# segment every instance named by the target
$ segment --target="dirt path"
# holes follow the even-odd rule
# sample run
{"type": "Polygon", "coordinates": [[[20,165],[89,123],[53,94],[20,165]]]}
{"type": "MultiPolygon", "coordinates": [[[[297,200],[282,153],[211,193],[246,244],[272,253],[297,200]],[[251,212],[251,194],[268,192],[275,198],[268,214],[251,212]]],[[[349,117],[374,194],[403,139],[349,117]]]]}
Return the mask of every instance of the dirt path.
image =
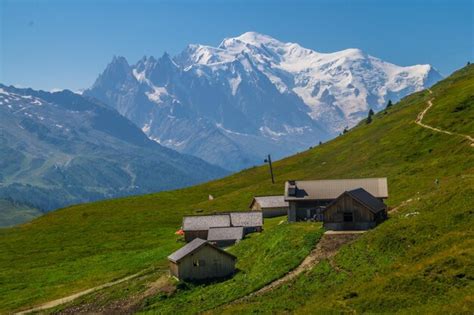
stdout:
{"type": "MultiPolygon", "coordinates": [[[[107,298],[107,294],[103,295],[99,293],[93,297],[93,299],[87,302],[68,306],[60,310],[56,314],[65,315],[88,314],[97,314],[110,315],[121,314],[123,315],[134,314],[140,310],[145,299],[149,297],[154,296],[159,293],[164,293],[169,296],[176,290],[176,286],[170,282],[170,278],[167,273],[152,281],[146,281],[144,290],[135,292],[121,298],[110,300],[107,298]]],[[[128,291],[128,288],[124,288],[123,290],[128,291]]]]}
{"type": "Polygon", "coordinates": [[[36,307],[26,310],[15,313],[17,315],[27,314],[29,313],[36,312],[44,310],[58,306],[72,301],[78,298],[91,293],[105,288],[110,287],[129,280],[137,277],[144,273],[144,271],[131,275],[111,282],[110,282],[76,293],[69,296],[48,302],[36,307]]]}
{"type": "Polygon", "coordinates": [[[335,232],[329,231],[325,233],[316,246],[307,257],[303,260],[299,266],[282,277],[272,282],[258,290],[253,292],[248,295],[233,301],[232,303],[238,303],[254,296],[263,294],[295,278],[302,273],[309,270],[322,260],[333,257],[338,251],[341,246],[354,240],[362,234],[361,231],[341,231],[335,232]]]}
{"type": "MultiPolygon", "coordinates": [[[[449,131],[430,126],[426,124],[425,125],[422,121],[425,115],[433,105],[433,102],[434,98],[431,98],[431,99],[427,101],[428,106],[422,111],[418,114],[415,123],[419,125],[424,128],[429,129],[436,132],[443,133],[449,135],[459,136],[464,138],[470,141],[470,146],[474,148],[474,137],[467,135],[456,133],[449,131]]],[[[432,94],[432,90],[428,89],[429,93],[432,94]]]]}

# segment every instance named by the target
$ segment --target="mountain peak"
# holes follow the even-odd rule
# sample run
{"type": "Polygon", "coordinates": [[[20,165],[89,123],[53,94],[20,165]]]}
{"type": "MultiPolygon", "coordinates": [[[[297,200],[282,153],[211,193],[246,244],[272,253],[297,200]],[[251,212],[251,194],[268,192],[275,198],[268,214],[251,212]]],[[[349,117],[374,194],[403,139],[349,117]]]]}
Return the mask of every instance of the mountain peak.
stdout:
{"type": "Polygon", "coordinates": [[[132,71],[130,66],[128,62],[125,57],[121,56],[113,56],[112,61],[108,64],[103,73],[99,75],[93,86],[98,87],[110,88],[116,85],[117,82],[124,82],[133,79],[132,71]]]}
{"type": "Polygon", "coordinates": [[[244,33],[237,37],[236,38],[236,39],[249,43],[263,43],[271,41],[279,41],[268,35],[263,34],[256,32],[250,31],[244,33]]]}
{"type": "Polygon", "coordinates": [[[339,58],[340,57],[343,57],[351,59],[362,59],[367,58],[370,56],[369,55],[360,49],[356,48],[350,48],[337,52],[331,54],[337,54],[339,58]]]}
{"type": "Polygon", "coordinates": [[[115,73],[113,74],[122,73],[126,73],[129,71],[130,67],[128,62],[125,57],[121,56],[116,56],[114,55],[111,62],[108,64],[104,72],[105,73],[115,73]]]}
{"type": "Polygon", "coordinates": [[[116,65],[116,64],[120,65],[124,65],[128,67],[129,66],[128,62],[125,57],[121,56],[118,56],[114,55],[112,59],[112,60],[109,65],[116,65]]]}
{"type": "Polygon", "coordinates": [[[232,47],[248,44],[258,46],[270,44],[275,45],[283,45],[283,43],[277,40],[270,36],[263,34],[255,32],[247,32],[235,37],[229,38],[225,38],[218,47],[218,48],[222,49],[226,49],[232,47]]]}

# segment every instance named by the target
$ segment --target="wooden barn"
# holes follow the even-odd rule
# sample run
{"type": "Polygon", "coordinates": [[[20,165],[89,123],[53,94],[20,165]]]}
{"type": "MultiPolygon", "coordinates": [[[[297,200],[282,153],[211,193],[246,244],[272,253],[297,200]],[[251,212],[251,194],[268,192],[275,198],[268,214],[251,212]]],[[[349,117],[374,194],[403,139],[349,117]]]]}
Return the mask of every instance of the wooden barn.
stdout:
{"type": "Polygon", "coordinates": [[[210,228],[225,227],[231,227],[231,220],[229,214],[219,214],[217,215],[186,216],[183,219],[183,229],[186,242],[190,242],[196,238],[200,238],[206,240],[208,236],[208,232],[210,228]]]}
{"type": "Polygon", "coordinates": [[[363,230],[373,228],[379,223],[387,219],[387,207],[380,199],[375,197],[371,194],[362,188],[357,189],[345,192],[332,202],[323,210],[324,221],[324,227],[329,230],[363,230]]]}
{"type": "Polygon", "coordinates": [[[388,197],[387,178],[363,178],[361,179],[342,179],[320,180],[296,181],[287,181],[285,184],[285,201],[289,202],[288,219],[289,222],[303,221],[308,220],[323,221],[323,211],[328,205],[345,192],[359,188],[362,188],[380,201],[382,201],[388,197]]]}
{"type": "Polygon", "coordinates": [[[286,216],[288,212],[288,202],[286,201],[284,196],[257,196],[253,198],[253,199],[249,207],[251,210],[262,211],[264,218],[268,218],[280,216],[286,216]]]}
{"type": "Polygon", "coordinates": [[[244,235],[255,232],[261,232],[263,229],[263,215],[261,211],[250,211],[246,212],[233,212],[229,213],[231,221],[231,226],[238,227],[244,227],[244,235]]]}
{"type": "Polygon", "coordinates": [[[202,239],[196,238],[169,256],[168,256],[170,272],[171,274],[180,280],[189,281],[200,281],[210,279],[214,279],[227,277],[233,274],[235,270],[236,257],[229,253],[213,245],[202,239]]]}
{"type": "Polygon", "coordinates": [[[210,228],[207,239],[210,243],[219,247],[225,247],[230,246],[243,239],[244,235],[244,227],[224,227],[222,228],[210,228]]]}

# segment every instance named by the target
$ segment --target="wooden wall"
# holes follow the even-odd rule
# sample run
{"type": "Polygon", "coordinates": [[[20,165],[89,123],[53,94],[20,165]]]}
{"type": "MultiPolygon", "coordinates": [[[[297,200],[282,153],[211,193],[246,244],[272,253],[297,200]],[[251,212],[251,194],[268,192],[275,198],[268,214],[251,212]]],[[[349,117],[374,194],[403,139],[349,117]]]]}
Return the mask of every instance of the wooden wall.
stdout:
{"type": "Polygon", "coordinates": [[[185,257],[180,261],[178,266],[179,272],[178,278],[181,280],[201,280],[225,277],[231,275],[235,272],[235,259],[225,254],[224,254],[208,245],[202,247],[194,253],[185,257]],[[199,264],[196,267],[195,263],[199,264]]]}
{"type": "Polygon", "coordinates": [[[386,211],[381,211],[378,215],[374,215],[367,207],[356,200],[345,194],[344,196],[331,205],[327,207],[323,214],[324,220],[324,227],[329,230],[366,230],[374,227],[386,218],[386,211]],[[353,222],[344,222],[344,213],[352,213],[353,222]]]}
{"type": "Polygon", "coordinates": [[[263,216],[265,218],[270,218],[274,217],[283,216],[287,215],[288,209],[288,207],[280,207],[278,208],[266,208],[262,210],[263,216]]]}
{"type": "Polygon", "coordinates": [[[266,208],[262,208],[258,202],[254,202],[252,206],[251,210],[260,211],[262,211],[264,219],[265,218],[270,218],[279,216],[283,216],[287,215],[288,211],[288,207],[280,207],[266,208]]]}
{"type": "Polygon", "coordinates": [[[185,239],[186,242],[190,242],[196,238],[200,238],[204,240],[207,240],[208,232],[208,230],[200,230],[196,231],[184,231],[184,235],[185,239]]]}
{"type": "Polygon", "coordinates": [[[371,222],[375,221],[373,213],[365,206],[360,203],[347,195],[343,195],[343,197],[336,201],[337,202],[328,207],[324,213],[324,222],[344,222],[344,212],[351,212],[353,215],[353,222],[371,222]]]}
{"type": "Polygon", "coordinates": [[[179,278],[179,273],[178,264],[177,264],[173,262],[169,261],[169,265],[170,273],[171,275],[177,278],[179,278]]]}

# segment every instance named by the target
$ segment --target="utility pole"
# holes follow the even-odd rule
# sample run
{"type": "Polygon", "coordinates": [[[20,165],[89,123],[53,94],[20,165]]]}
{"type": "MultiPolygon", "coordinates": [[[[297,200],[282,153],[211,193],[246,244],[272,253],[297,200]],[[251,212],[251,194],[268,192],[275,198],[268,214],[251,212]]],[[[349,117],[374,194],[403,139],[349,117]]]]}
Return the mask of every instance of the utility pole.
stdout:
{"type": "Polygon", "coordinates": [[[264,162],[269,164],[270,171],[272,183],[272,184],[276,183],[274,181],[273,169],[272,168],[272,163],[270,154],[268,154],[267,159],[264,160],[264,162]]]}

